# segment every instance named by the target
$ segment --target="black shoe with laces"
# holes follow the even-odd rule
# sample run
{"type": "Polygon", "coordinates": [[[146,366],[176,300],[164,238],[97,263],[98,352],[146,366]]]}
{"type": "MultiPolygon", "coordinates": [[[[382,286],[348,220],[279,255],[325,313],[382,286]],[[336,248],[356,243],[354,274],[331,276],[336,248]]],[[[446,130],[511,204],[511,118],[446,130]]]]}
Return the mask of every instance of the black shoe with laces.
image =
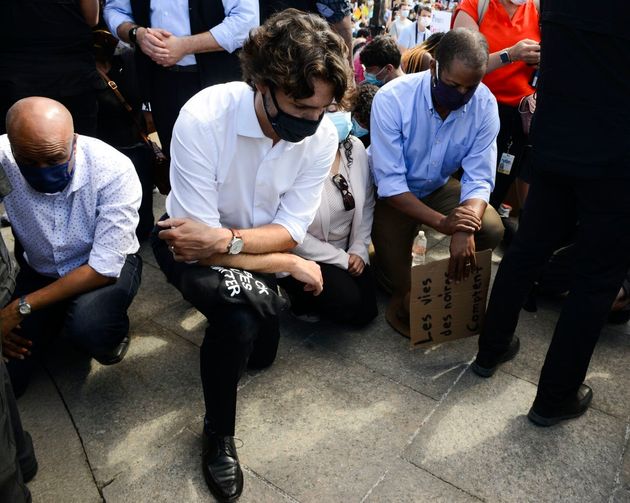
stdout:
{"type": "Polygon", "coordinates": [[[239,463],[233,436],[222,436],[204,431],[203,436],[202,461],[202,468],[205,480],[212,494],[221,502],[231,503],[239,498],[243,489],[243,474],[239,463]]]}
{"type": "Polygon", "coordinates": [[[475,360],[471,365],[472,370],[478,375],[482,377],[491,377],[498,369],[500,365],[514,358],[519,351],[520,347],[520,341],[518,337],[514,336],[507,349],[503,352],[498,354],[480,350],[477,355],[475,360]]]}
{"type": "Polygon", "coordinates": [[[592,401],[593,395],[592,389],[588,386],[582,383],[577,391],[576,395],[560,403],[555,404],[551,406],[543,404],[537,397],[528,414],[528,419],[538,426],[546,427],[554,425],[562,421],[578,417],[584,414],[592,401]]]}

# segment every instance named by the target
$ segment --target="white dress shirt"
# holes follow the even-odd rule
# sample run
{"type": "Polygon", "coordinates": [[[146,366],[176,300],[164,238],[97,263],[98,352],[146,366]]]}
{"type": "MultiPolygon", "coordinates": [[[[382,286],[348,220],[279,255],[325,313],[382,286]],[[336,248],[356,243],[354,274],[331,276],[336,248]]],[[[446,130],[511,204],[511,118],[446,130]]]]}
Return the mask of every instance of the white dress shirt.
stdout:
{"type": "MultiPolygon", "coordinates": [[[[259,7],[258,0],[222,0],[226,18],[217,26],[208,28],[220,46],[227,51],[231,53],[242,46],[250,30],[259,25],[259,7]]],[[[191,35],[189,9],[189,0],[151,0],[150,9],[150,21],[152,27],[166,29],[174,35],[179,37],[191,35]]],[[[112,34],[118,37],[117,28],[124,22],[134,23],[131,7],[130,0],[108,0],[103,11],[103,17],[112,34]]],[[[193,65],[197,62],[193,54],[184,56],[177,64],[183,66],[193,65]]]]}
{"type": "Polygon", "coordinates": [[[40,274],[51,277],[62,277],[86,263],[103,276],[119,277],[127,255],[137,252],[139,246],[135,232],[139,220],[138,211],[142,194],[141,186],[133,164],[127,157],[102,141],[86,136],[77,136],[75,159],[72,178],[64,190],[55,194],[41,193],[33,189],[23,177],[13,157],[7,135],[0,137],[0,162],[14,190],[3,199],[15,235],[25,250],[24,257],[30,266],[40,274]]]}
{"type": "Polygon", "coordinates": [[[264,135],[257,118],[254,106],[254,92],[247,83],[234,82],[206,88],[190,99],[182,109],[175,125],[171,145],[171,167],[170,171],[171,191],[165,204],[170,217],[189,217],[213,227],[253,228],[272,223],[281,225],[287,229],[294,241],[301,243],[319,205],[324,180],[334,159],[338,143],[336,128],[328,118],[324,117],[316,133],[297,143],[292,143],[281,140],[274,146],[272,140],[264,135]]]}

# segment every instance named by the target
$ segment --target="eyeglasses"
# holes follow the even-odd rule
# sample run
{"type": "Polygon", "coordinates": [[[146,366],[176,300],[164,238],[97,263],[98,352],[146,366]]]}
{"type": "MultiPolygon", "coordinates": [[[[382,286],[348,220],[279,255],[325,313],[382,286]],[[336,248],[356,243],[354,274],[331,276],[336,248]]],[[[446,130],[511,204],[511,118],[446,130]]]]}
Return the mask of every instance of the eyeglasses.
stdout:
{"type": "Polygon", "coordinates": [[[355,208],[355,201],[353,196],[349,190],[349,186],[347,181],[342,174],[338,173],[332,177],[332,181],[342,194],[342,198],[345,210],[349,211],[355,208]]]}

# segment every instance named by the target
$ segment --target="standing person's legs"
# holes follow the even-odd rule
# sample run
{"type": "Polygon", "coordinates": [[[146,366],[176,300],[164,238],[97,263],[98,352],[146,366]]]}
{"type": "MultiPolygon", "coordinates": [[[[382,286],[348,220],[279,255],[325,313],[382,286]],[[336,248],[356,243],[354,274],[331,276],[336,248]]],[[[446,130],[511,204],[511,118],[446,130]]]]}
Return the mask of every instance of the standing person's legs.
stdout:
{"type": "Polygon", "coordinates": [[[173,128],[182,107],[192,96],[201,90],[198,72],[178,72],[159,67],[153,73],[153,87],[151,93],[151,109],[154,122],[163,151],[166,156],[170,158],[170,145],[173,128]]]}
{"type": "Polygon", "coordinates": [[[576,216],[573,189],[564,177],[549,175],[537,175],[534,179],[524,210],[521,223],[512,243],[503,258],[494,281],[482,332],[479,339],[479,353],[476,361],[484,368],[495,367],[494,358],[507,350],[512,340],[521,308],[542,268],[561,239],[564,230],[575,225],[576,216]]]}
{"type": "Polygon", "coordinates": [[[76,133],[92,137],[96,137],[97,133],[97,123],[98,103],[95,91],[90,90],[78,95],[56,97],[52,98],[62,103],[70,112],[73,119],[74,129],[76,133]]]}
{"type": "Polygon", "coordinates": [[[117,363],[123,359],[129,344],[128,332],[129,328],[129,320],[127,312],[140,286],[142,269],[142,258],[138,255],[133,254],[127,256],[119,278],[114,283],[80,295],[70,301],[65,322],[66,333],[69,339],[77,346],[102,364],[107,365],[117,363]]]}
{"type": "Polygon", "coordinates": [[[535,406],[552,406],[570,398],[575,398],[578,389],[583,382],[599,335],[621,284],[630,265],[630,210],[630,180],[589,180],[576,183],[578,229],[576,243],[575,276],[568,296],[564,303],[541,374],[535,406]]]}

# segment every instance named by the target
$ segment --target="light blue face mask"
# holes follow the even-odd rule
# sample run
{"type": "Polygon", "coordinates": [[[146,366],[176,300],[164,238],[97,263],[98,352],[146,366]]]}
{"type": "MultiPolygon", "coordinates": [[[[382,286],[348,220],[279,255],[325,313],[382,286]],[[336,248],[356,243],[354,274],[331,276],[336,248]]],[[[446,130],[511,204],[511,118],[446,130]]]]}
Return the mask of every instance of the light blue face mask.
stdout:
{"type": "Polygon", "coordinates": [[[379,87],[383,86],[385,83],[384,81],[378,78],[378,75],[382,74],[385,69],[386,71],[386,67],[383,67],[382,69],[375,74],[367,72],[364,72],[364,82],[366,83],[375,85],[379,87]]]}
{"type": "Polygon", "coordinates": [[[353,117],[352,122],[352,134],[358,138],[360,138],[369,134],[369,130],[365,128],[363,128],[353,117]]]}
{"type": "Polygon", "coordinates": [[[343,142],[348,136],[352,128],[353,124],[351,120],[351,112],[338,111],[336,112],[328,112],[327,114],[330,119],[336,127],[338,133],[339,143],[343,142]]]}

